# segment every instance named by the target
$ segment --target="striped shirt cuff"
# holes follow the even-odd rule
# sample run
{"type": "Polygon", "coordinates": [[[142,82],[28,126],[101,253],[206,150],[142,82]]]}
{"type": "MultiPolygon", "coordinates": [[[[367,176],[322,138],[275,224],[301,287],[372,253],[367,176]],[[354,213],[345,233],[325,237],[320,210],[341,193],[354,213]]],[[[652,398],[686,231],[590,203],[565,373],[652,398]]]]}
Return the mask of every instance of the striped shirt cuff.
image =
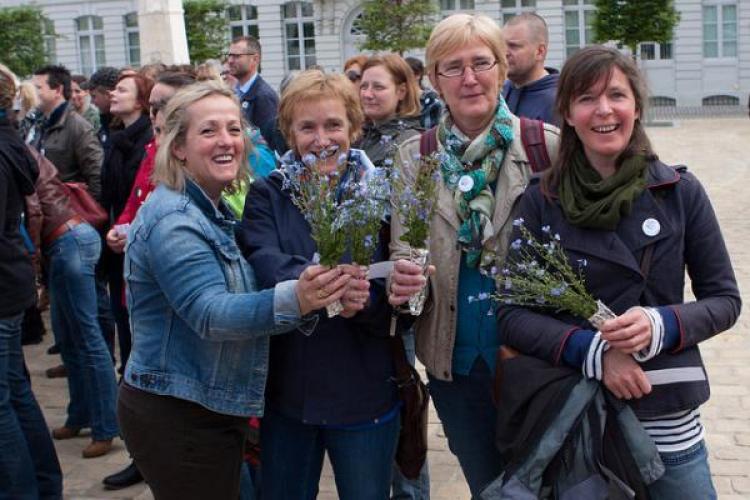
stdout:
{"type": "Polygon", "coordinates": [[[639,363],[643,363],[657,356],[663,350],[665,335],[665,330],[663,318],[656,308],[648,307],[639,307],[646,315],[650,322],[652,335],[650,345],[639,351],[632,354],[633,358],[639,363]]]}
{"type": "Polygon", "coordinates": [[[601,333],[597,331],[594,336],[589,347],[586,357],[583,363],[582,372],[585,377],[591,379],[602,380],[603,374],[602,357],[604,352],[609,349],[609,345],[607,341],[601,338],[601,333]]]}

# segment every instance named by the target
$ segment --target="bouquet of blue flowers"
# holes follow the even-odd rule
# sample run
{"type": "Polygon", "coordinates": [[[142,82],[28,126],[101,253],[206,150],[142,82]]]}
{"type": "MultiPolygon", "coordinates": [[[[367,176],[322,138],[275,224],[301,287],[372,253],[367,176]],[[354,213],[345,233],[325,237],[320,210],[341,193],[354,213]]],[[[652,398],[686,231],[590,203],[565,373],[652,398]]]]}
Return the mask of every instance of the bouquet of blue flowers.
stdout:
{"type": "MultiPolygon", "coordinates": [[[[410,260],[419,265],[426,271],[428,264],[429,252],[427,248],[431,222],[436,206],[441,170],[440,172],[441,157],[439,153],[434,153],[430,155],[419,156],[413,159],[418,163],[413,178],[409,179],[398,171],[394,171],[392,176],[393,203],[398,214],[405,233],[399,238],[410,246],[410,260]]],[[[426,297],[426,290],[409,298],[408,308],[412,315],[421,315],[426,297]]]]}
{"type": "Polygon", "coordinates": [[[550,226],[542,226],[541,231],[547,241],[539,241],[524,224],[524,219],[517,219],[513,223],[520,233],[520,237],[511,242],[505,268],[499,273],[495,272],[496,290],[495,299],[501,304],[516,305],[564,311],[586,319],[597,328],[606,320],[616,317],[614,313],[604,304],[596,299],[587,291],[582,273],[587,263],[585,259],[579,259],[577,269],[573,268],[560,242],[560,235],[552,232],[550,226]]]}

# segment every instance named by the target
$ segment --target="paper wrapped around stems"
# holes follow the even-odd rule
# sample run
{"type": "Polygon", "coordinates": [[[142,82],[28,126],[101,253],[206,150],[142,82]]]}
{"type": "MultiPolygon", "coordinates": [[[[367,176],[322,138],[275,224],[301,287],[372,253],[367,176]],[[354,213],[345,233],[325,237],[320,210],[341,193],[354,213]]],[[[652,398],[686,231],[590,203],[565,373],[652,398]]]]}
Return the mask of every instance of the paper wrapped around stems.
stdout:
{"type": "Polygon", "coordinates": [[[328,318],[332,318],[340,314],[344,310],[343,305],[340,300],[336,300],[336,301],[326,306],[326,310],[328,318]]]}
{"type": "Polygon", "coordinates": [[[607,320],[612,319],[616,317],[615,313],[610,310],[604,303],[597,299],[597,310],[592,316],[587,319],[598,331],[600,329],[602,324],[607,320]]]}
{"type": "MultiPolygon", "coordinates": [[[[419,316],[423,310],[427,295],[426,286],[409,298],[408,305],[408,312],[414,316],[419,316]]],[[[410,248],[410,255],[409,260],[422,268],[423,275],[427,271],[429,254],[429,250],[422,248],[410,248]]]]}

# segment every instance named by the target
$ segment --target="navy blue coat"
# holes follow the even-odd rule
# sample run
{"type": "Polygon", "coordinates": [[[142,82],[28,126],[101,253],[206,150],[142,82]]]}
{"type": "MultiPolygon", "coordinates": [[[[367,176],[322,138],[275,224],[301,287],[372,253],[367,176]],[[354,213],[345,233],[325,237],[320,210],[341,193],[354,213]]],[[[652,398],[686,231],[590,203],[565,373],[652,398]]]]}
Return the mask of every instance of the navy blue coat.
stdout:
{"type": "Polygon", "coordinates": [[[277,94],[271,86],[259,75],[256,80],[248,91],[241,97],[241,108],[247,121],[258,128],[264,127],[268,123],[274,122],[278,113],[279,99],[277,94]]]}
{"type": "MultiPolygon", "coordinates": [[[[266,392],[267,404],[286,415],[309,424],[342,425],[370,422],[391,410],[397,402],[396,386],[393,382],[394,371],[390,349],[389,324],[391,311],[383,282],[371,281],[371,305],[350,319],[339,317],[329,319],[324,311],[319,311],[318,325],[309,337],[298,330],[286,335],[271,338],[269,375],[266,392]]],[[[281,175],[277,171],[267,178],[254,181],[247,195],[243,218],[237,233],[238,244],[255,272],[259,288],[271,287],[280,281],[298,278],[304,269],[311,264],[317,246],[310,236],[310,226],[282,187],[281,175]]],[[[387,246],[382,241],[373,261],[387,260],[387,246]]]]}
{"type": "MultiPolygon", "coordinates": [[[[693,374],[668,384],[654,385],[651,394],[630,403],[639,417],[657,416],[697,407],[709,398],[709,386],[697,344],[731,327],[739,316],[741,301],[732,265],[715,214],[705,191],[696,178],[684,169],[676,170],[655,160],[649,167],[647,188],[634,202],[630,214],[622,219],[615,231],[580,228],[568,223],[558,201],[544,199],[537,179],[533,180],[520,201],[518,216],[524,219],[526,227],[542,240],[541,226],[550,225],[552,233],[559,233],[570,262],[574,264],[580,259],[588,261],[583,273],[588,291],[620,315],[632,306],[668,306],[675,312],[679,325],[679,344],[673,349],[641,365],[644,371],[687,368],[681,371],[661,372],[662,375],[693,374]],[[647,245],[654,245],[647,280],[641,272],[640,259],[647,245]],[[656,219],[660,225],[659,233],[650,237],[642,230],[645,219],[656,219]],[[690,277],[696,301],[684,302],[685,270],[690,277]]],[[[568,337],[578,328],[593,329],[588,323],[566,314],[544,314],[522,307],[501,307],[498,314],[499,327],[506,344],[523,352],[559,364],[568,337]]]]}
{"type": "Polygon", "coordinates": [[[560,121],[555,112],[555,100],[559,75],[558,71],[552,68],[546,68],[549,74],[535,81],[521,87],[515,87],[510,80],[506,80],[502,90],[502,94],[510,110],[514,115],[542,121],[560,127],[560,121]]]}

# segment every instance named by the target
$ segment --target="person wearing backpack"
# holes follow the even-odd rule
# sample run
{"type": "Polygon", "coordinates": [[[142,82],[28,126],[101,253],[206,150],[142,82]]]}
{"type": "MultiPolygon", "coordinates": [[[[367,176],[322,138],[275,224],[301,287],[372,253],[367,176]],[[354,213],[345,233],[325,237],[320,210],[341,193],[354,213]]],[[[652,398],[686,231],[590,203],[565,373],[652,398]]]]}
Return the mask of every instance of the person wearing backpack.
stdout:
{"type": "Polygon", "coordinates": [[[524,146],[536,151],[543,145],[543,157],[554,158],[558,141],[557,129],[550,125],[529,122],[536,133],[534,144],[524,144],[520,118],[511,114],[500,92],[507,70],[506,51],[499,27],[492,19],[483,15],[456,14],[441,21],[432,32],[426,50],[427,72],[433,86],[447,107],[436,128],[404,141],[396,155],[395,166],[406,178],[412,178],[420,155],[439,152],[441,160],[436,210],[431,220],[429,239],[429,260],[436,270],[429,280],[424,277],[421,267],[409,261],[409,248],[401,239],[405,231],[397,210],[393,209],[391,232],[391,260],[396,260],[389,284],[390,300],[393,305],[403,304],[429,281],[427,304],[416,322],[416,353],[427,370],[431,395],[452,451],[458,459],[473,497],[502,471],[503,465],[494,443],[496,411],[491,394],[496,352],[501,343],[502,331],[498,330],[490,301],[475,301],[470,298],[494,292],[494,281],[487,273],[497,260],[502,260],[510,233],[513,208],[535,169],[524,146]]]}

